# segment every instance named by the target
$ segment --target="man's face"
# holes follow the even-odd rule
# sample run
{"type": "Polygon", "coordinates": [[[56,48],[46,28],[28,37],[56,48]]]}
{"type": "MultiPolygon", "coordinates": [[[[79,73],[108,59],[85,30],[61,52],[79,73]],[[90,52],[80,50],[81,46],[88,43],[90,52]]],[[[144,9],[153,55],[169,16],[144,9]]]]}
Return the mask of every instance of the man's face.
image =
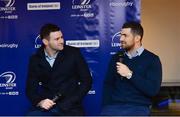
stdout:
{"type": "Polygon", "coordinates": [[[63,50],[64,46],[64,42],[63,35],[61,31],[54,31],[56,32],[52,32],[50,33],[47,45],[50,49],[57,51],[59,50],[63,50]]]}
{"type": "Polygon", "coordinates": [[[120,34],[121,34],[120,40],[121,46],[122,48],[128,51],[133,49],[135,45],[135,37],[132,33],[130,28],[124,28],[122,29],[120,34]]]}

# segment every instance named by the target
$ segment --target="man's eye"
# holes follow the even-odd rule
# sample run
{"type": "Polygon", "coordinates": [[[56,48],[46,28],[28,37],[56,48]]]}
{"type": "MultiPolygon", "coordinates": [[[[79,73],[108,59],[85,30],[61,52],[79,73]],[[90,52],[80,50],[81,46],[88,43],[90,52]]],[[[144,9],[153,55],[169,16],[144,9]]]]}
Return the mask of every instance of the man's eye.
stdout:
{"type": "Polygon", "coordinates": [[[120,35],[126,37],[128,35],[124,34],[122,34],[120,35]]]}

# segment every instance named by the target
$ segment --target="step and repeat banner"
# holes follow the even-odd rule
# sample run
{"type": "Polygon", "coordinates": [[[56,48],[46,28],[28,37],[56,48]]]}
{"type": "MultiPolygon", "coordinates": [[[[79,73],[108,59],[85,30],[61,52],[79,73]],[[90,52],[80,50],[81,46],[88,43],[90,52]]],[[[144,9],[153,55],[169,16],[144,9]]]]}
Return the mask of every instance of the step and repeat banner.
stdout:
{"type": "Polygon", "coordinates": [[[140,22],[140,0],[0,0],[0,115],[25,115],[31,105],[25,94],[25,87],[27,76],[27,67],[29,58],[41,45],[41,41],[39,37],[39,31],[42,25],[46,23],[53,23],[59,26],[64,34],[65,44],[81,48],[81,51],[89,66],[93,80],[92,89],[88,93],[83,102],[84,107],[87,115],[98,115],[101,109],[102,87],[109,60],[112,55],[120,49],[119,36],[120,28],[125,21],[136,21],[140,22]]]}

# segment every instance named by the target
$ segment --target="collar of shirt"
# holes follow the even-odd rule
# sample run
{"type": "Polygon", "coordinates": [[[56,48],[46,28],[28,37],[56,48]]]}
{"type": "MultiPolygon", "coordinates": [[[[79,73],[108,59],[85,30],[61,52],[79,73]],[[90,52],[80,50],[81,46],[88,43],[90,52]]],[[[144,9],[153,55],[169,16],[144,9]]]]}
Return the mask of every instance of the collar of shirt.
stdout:
{"type": "Polygon", "coordinates": [[[44,49],[45,55],[45,57],[47,61],[50,65],[52,67],[53,67],[55,60],[57,56],[58,52],[53,56],[51,58],[44,49]]]}
{"type": "Polygon", "coordinates": [[[141,47],[134,51],[130,54],[130,53],[125,52],[129,59],[132,59],[133,57],[140,56],[144,50],[144,47],[142,45],[141,47]]]}
{"type": "Polygon", "coordinates": [[[56,59],[58,52],[53,56],[49,56],[47,52],[44,50],[46,59],[51,60],[56,59]]]}

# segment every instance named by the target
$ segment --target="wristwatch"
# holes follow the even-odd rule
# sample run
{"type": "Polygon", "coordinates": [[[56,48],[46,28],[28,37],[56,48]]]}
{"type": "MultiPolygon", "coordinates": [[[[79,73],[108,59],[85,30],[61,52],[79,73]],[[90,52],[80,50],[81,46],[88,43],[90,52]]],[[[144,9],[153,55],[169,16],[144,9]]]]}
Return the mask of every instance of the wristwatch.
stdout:
{"type": "Polygon", "coordinates": [[[131,71],[127,74],[126,78],[129,79],[132,77],[133,72],[131,71]]]}

